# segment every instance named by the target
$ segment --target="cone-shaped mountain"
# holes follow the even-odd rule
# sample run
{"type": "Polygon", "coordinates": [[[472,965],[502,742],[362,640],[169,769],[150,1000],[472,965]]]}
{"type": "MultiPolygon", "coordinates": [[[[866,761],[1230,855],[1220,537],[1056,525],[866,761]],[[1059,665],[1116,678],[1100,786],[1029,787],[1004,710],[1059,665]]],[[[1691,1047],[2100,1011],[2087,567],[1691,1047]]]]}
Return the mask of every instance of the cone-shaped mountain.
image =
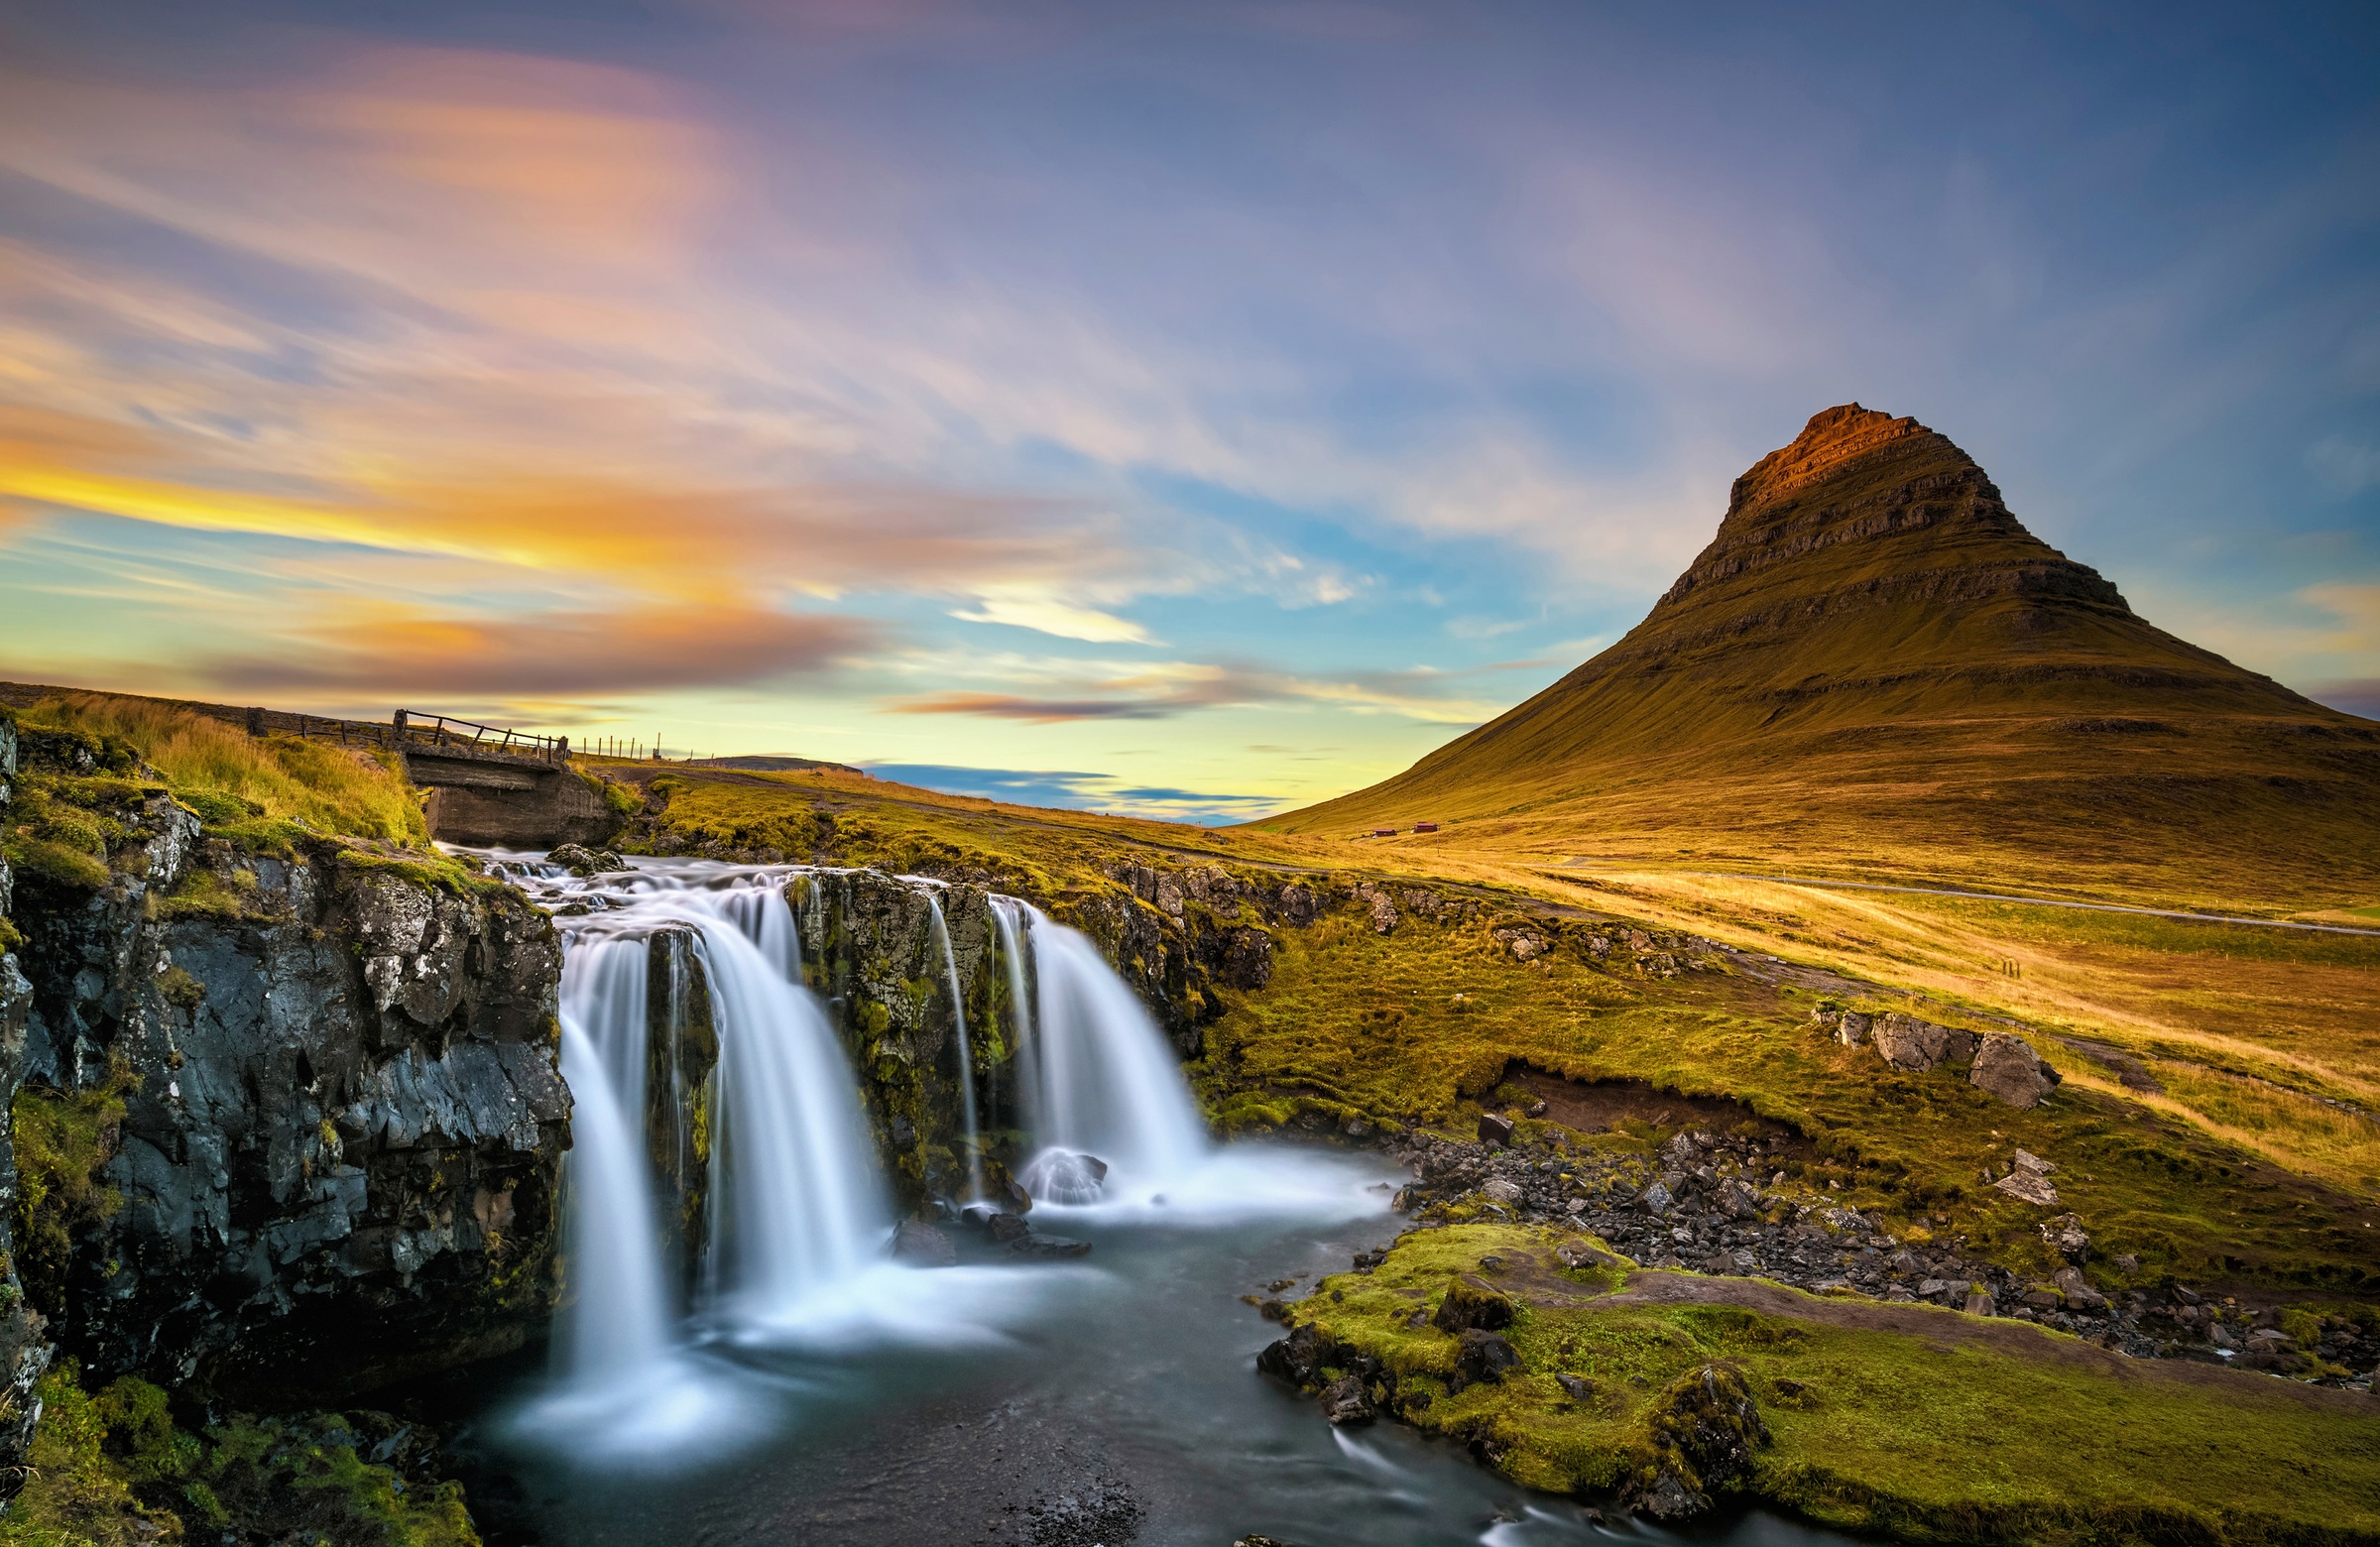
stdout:
{"type": "Polygon", "coordinates": [[[2103,883],[2173,884],[2175,861],[2209,860],[2235,890],[2258,859],[2281,870],[2258,893],[2301,895],[2333,864],[2369,876],[2380,863],[2380,726],[2327,708],[2150,625],[2103,576],[2040,541],[2011,513],[1983,469],[1942,433],[1853,404],[1829,410],[1737,480],[1716,537],[1629,635],[1539,694],[1378,785],[1261,825],[1323,834],[1436,818],[1471,843],[1638,856],[1863,862],[1949,875],[1987,866],[2037,875],[2082,863],[2103,883]]]}

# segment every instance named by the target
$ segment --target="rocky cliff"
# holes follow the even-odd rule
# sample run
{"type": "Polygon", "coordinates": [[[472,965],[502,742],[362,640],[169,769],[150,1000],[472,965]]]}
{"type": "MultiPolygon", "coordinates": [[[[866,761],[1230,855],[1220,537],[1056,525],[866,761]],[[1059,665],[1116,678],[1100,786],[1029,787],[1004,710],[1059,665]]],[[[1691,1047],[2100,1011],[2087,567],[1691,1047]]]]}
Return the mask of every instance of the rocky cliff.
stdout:
{"type": "Polygon", "coordinates": [[[554,999],[560,952],[551,923],[516,892],[449,867],[382,856],[326,841],[258,854],[203,834],[200,820],[127,760],[67,733],[23,731],[17,784],[55,829],[95,835],[91,853],[16,876],[8,912],[24,942],[0,985],[0,1056],[12,1114],[11,1263],[49,1338],[100,1374],[130,1371],[243,1398],[300,1392],[310,1401],[515,1346],[543,1320],[553,1292],[556,1186],[570,1104],[558,1074],[554,999]]]}

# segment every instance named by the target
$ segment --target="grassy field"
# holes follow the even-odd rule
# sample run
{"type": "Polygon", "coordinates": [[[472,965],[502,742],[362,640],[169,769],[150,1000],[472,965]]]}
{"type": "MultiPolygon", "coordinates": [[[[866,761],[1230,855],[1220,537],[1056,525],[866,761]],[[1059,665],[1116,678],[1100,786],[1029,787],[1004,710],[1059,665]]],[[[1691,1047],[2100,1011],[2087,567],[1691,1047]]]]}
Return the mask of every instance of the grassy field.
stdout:
{"type": "Polygon", "coordinates": [[[2369,1398],[2198,1366],[2130,1361],[2046,1330],[1924,1306],[1889,1306],[1814,1298],[1776,1284],[1564,1264],[1551,1249],[1578,1236],[1507,1226],[1461,1226],[1409,1233],[1374,1271],[1330,1277],[1291,1312],[1352,1354],[1375,1359],[1396,1376],[1392,1401],[1408,1422],[1471,1443],[1517,1480],[1556,1491],[1600,1491],[1626,1485],[1657,1448],[1652,1425],[1678,1381],[1712,1366],[1741,1377],[1773,1438],[1755,1449],[1740,1491],[1830,1525],[1923,1541],[2265,1543],[2368,1541],[2380,1536],[2380,1419],[2369,1398]],[[1521,1309],[1506,1335],[1522,1365],[1502,1379],[1454,1388],[1456,1339],[1410,1317],[1435,1305],[1460,1273],[1508,1295],[1521,1309]],[[1575,1395],[1556,1376],[1585,1382],[1575,1395]]]}
{"type": "MultiPolygon", "coordinates": [[[[1465,1125],[1511,1066],[1733,1100],[1809,1137],[1808,1164],[1899,1221],[2037,1251],[2029,1211],[1975,1181],[2019,1143],[2066,1165],[2062,1184],[2110,1252],[2137,1251],[2140,1275],[2352,1293],[2380,1265],[2380,1188],[2368,1150],[2370,1123],[2318,1099],[2364,1091],[2369,1069],[2305,1053],[2353,1020],[2354,982],[2376,955],[2357,938],[2288,935],[2039,909],[2041,940],[2019,948],[1999,925],[1965,939],[1937,899],[1777,892],[1638,874],[1603,885],[1430,851],[1013,807],[828,773],[744,774],[618,764],[607,771],[666,791],[666,810],[643,830],[649,846],[675,851],[772,849],[782,857],[980,877],[1048,905],[1119,888],[1106,869],[1124,860],[1162,866],[1220,865],[1249,879],[1428,888],[1452,906],[1435,919],[1408,905],[1393,934],[1375,934],[1365,911],[1342,905],[1305,929],[1276,925],[1271,982],[1256,993],[1227,993],[1193,1079],[1226,1127],[1263,1126],[1305,1117],[1465,1125]],[[2043,1036],[2034,1038],[2070,1077],[2061,1095],[2031,1114],[2008,1110],[1951,1075],[1896,1075],[1866,1049],[1844,1049],[1808,1023],[1821,990],[1778,989],[1726,971],[1652,976],[1593,958],[1591,940],[1619,931],[1589,913],[1704,935],[1934,994],[1932,1014],[1987,1028],[1995,1012],[2147,1052],[2165,1093],[2130,1091],[2100,1065],[2043,1036]],[[2250,1036],[2175,1022],[2166,1055],[2127,1019],[2035,966],[2010,977],[1992,965],[2016,948],[2040,956],[2072,947],[2121,948],[2197,982],[2229,983],[2235,967],[2343,974],[2336,1021],[2310,1020],[2287,1048],[2269,1026],[2250,1036]],[[1552,947],[1522,962],[1496,932],[1519,927],[1552,947]]],[[[2150,1019],[2159,1000],[2146,988],[2127,1014],[2150,1019]]],[[[2072,969],[2080,986],[2094,982],[2087,960],[2072,969]]]]}

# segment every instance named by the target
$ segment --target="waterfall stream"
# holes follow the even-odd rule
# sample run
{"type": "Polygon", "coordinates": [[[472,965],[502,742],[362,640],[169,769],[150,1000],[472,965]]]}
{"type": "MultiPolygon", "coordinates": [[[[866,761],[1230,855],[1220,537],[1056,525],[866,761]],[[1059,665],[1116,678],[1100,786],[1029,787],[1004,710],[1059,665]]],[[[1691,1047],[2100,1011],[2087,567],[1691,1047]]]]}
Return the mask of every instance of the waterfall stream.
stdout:
{"type": "Polygon", "coordinates": [[[1018,1178],[1038,1201],[1076,1205],[1153,1195],[1189,1176],[1209,1156],[1211,1145],[1174,1054],[1132,991],[1119,978],[1089,938],[1020,901],[1038,988],[1022,1093],[1027,1125],[1039,1149],[1018,1178]]]}
{"type": "Polygon", "coordinates": [[[981,1137],[972,1054],[965,1014],[965,1000],[947,920],[937,898],[929,892],[927,895],[934,929],[942,950],[946,982],[954,1018],[963,1130],[969,1187],[966,1202],[974,1202],[986,1196],[981,1148],[981,1137]]]}

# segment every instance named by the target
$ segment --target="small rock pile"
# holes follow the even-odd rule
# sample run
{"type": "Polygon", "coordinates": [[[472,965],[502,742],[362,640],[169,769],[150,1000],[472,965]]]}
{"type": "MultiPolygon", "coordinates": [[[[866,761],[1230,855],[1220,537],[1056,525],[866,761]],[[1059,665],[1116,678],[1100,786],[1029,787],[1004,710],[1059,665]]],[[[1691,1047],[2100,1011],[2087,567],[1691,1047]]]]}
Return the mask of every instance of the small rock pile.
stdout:
{"type": "Polygon", "coordinates": [[[1812,1020],[1845,1046],[1872,1045],[1885,1064],[1906,1073],[1927,1073],[1952,1065],[1967,1065],[1969,1082],[2011,1107],[2032,1109],[2062,1081],[2057,1069],[2043,1061],[2025,1038],[2004,1032],[1977,1032],[1939,1024],[1901,1012],[1875,1013],[1823,1005],[1812,1012],[1812,1020]]]}

